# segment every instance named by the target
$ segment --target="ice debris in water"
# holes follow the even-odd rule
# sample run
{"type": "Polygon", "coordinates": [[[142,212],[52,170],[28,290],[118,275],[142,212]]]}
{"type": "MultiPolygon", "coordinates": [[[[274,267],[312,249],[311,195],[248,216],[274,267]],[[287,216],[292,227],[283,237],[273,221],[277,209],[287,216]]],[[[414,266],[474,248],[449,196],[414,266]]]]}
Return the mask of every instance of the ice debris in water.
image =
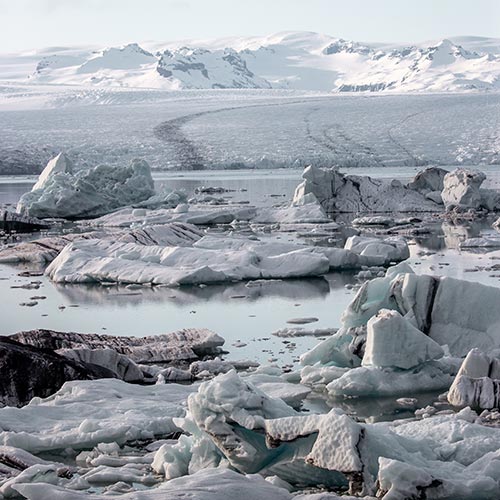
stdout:
{"type": "Polygon", "coordinates": [[[152,466],[167,479],[196,473],[207,467],[231,467],[243,473],[259,473],[266,476],[274,475],[298,488],[321,484],[333,488],[343,488],[349,484],[351,494],[383,496],[388,499],[415,498],[423,492],[430,498],[493,498],[500,493],[500,472],[490,464],[499,457],[500,433],[497,429],[481,425],[476,414],[470,410],[456,414],[436,415],[429,419],[370,424],[357,422],[337,408],[326,414],[303,414],[295,412],[278,400],[274,400],[240,378],[233,371],[201,385],[197,393],[190,396],[186,418],[175,421],[190,435],[183,436],[177,444],[164,444],[157,452],[152,466]],[[480,447],[476,446],[479,439],[485,445],[480,447]]]}
{"type": "Polygon", "coordinates": [[[303,368],[303,382],[324,387],[331,395],[335,397],[404,394],[417,390],[422,391],[448,389],[457,372],[463,356],[471,349],[475,347],[485,350],[500,346],[500,312],[495,305],[500,299],[500,289],[480,284],[448,277],[437,278],[425,275],[416,275],[405,262],[388,269],[385,277],[372,280],[363,284],[357,294],[342,315],[342,326],[337,333],[329,337],[301,357],[303,368]]]}

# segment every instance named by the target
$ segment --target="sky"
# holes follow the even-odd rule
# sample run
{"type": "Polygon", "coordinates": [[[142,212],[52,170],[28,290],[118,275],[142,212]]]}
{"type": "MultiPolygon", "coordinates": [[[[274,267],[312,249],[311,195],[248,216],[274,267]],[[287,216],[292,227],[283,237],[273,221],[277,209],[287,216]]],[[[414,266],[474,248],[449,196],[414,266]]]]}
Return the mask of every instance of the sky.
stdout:
{"type": "Polygon", "coordinates": [[[416,42],[460,35],[500,37],[500,0],[241,0],[0,0],[0,53],[56,46],[81,45],[113,45],[150,40],[162,41],[256,35],[266,35],[280,31],[295,30],[315,31],[357,41],[374,42],[416,42]]]}

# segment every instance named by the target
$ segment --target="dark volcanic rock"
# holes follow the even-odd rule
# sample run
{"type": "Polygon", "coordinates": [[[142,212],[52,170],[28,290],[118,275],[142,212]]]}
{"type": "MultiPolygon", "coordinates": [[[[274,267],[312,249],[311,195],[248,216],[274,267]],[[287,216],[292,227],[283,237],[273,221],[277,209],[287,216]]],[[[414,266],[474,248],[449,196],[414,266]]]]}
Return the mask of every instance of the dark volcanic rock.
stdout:
{"type": "Polygon", "coordinates": [[[60,389],[64,382],[72,380],[83,380],[113,377],[113,373],[105,368],[99,366],[81,363],[66,358],[50,350],[20,343],[8,337],[0,337],[0,371],[2,375],[0,379],[0,404],[15,406],[21,406],[27,403],[35,396],[46,397],[60,389]]]}
{"type": "Polygon", "coordinates": [[[180,330],[167,334],[139,337],[116,336],[95,334],[84,334],[69,332],[59,332],[41,329],[22,332],[9,336],[15,341],[41,348],[54,349],[111,349],[126,356],[137,363],[167,363],[173,365],[179,365],[196,360],[204,356],[212,356],[220,353],[220,348],[224,343],[224,339],[208,329],[198,328],[180,330]]]}
{"type": "Polygon", "coordinates": [[[16,232],[31,232],[44,229],[48,229],[50,227],[48,223],[36,218],[22,215],[6,210],[0,210],[0,228],[7,233],[16,232]]]}

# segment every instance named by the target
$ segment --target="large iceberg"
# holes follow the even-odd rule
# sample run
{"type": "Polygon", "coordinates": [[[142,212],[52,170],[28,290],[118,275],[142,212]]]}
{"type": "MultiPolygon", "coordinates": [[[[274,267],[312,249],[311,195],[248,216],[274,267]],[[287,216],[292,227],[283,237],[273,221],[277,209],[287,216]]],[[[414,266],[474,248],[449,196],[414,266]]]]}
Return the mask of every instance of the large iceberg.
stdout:
{"type": "Polygon", "coordinates": [[[96,240],[83,240],[73,242],[65,248],[46,270],[47,275],[54,281],[61,283],[111,282],[164,285],[172,286],[266,278],[289,278],[307,276],[316,276],[326,273],[329,268],[329,260],[322,254],[313,252],[311,248],[304,247],[285,252],[254,246],[239,250],[216,250],[207,248],[148,246],[134,244],[96,240]]]}
{"type": "Polygon", "coordinates": [[[77,240],[68,245],[48,267],[46,273],[53,281],[62,283],[111,282],[164,285],[169,286],[261,279],[291,278],[323,275],[331,269],[358,269],[364,266],[379,266],[406,259],[409,255],[408,247],[405,241],[399,238],[381,239],[354,237],[347,240],[345,248],[337,248],[254,240],[236,237],[229,238],[206,236],[197,241],[190,247],[143,245],[106,240],[77,240]]]}
{"type": "Polygon", "coordinates": [[[474,210],[483,209],[488,211],[497,210],[500,206],[500,195],[497,191],[480,187],[486,177],[483,172],[460,168],[449,172],[437,167],[431,167],[419,172],[411,182],[405,185],[400,181],[392,179],[375,179],[367,176],[347,175],[339,172],[338,168],[321,168],[310,166],[304,170],[302,183],[297,186],[293,200],[295,205],[301,205],[317,201],[328,214],[336,213],[425,212],[440,212],[444,208],[448,211],[455,209],[461,211],[470,209],[474,210]]]}
{"type": "Polygon", "coordinates": [[[43,218],[60,218],[75,219],[97,217],[128,205],[149,206],[156,206],[160,205],[175,206],[179,203],[185,201],[185,195],[175,194],[168,192],[156,194],[150,168],[145,160],[133,160],[129,166],[115,166],[101,165],[88,169],[75,172],[69,160],[63,155],[59,155],[48,163],[31,192],[25,193],[18,202],[17,211],[29,216],[43,218]]]}
{"type": "Polygon", "coordinates": [[[328,214],[346,212],[350,213],[367,212],[435,212],[440,210],[440,205],[428,199],[422,194],[414,189],[410,189],[397,180],[376,179],[366,176],[346,175],[339,172],[337,168],[323,169],[312,166],[308,166],[302,176],[304,181],[297,186],[293,200],[295,204],[301,204],[306,197],[314,196],[328,214]]]}
{"type": "Polygon", "coordinates": [[[447,389],[451,384],[458,370],[462,358],[475,346],[485,351],[500,347],[500,312],[495,305],[500,299],[500,289],[476,283],[445,277],[438,278],[430,276],[414,274],[407,264],[403,263],[388,270],[386,277],[365,282],[342,315],[342,328],[301,357],[303,382],[324,387],[334,397],[402,394],[409,392],[447,389]]]}

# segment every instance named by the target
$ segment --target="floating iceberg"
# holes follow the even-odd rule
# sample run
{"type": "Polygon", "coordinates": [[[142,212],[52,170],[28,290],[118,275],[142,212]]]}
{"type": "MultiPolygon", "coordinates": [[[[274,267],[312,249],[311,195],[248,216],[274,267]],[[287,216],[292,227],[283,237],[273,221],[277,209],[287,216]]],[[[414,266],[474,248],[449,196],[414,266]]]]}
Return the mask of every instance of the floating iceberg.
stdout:
{"type": "Polygon", "coordinates": [[[235,220],[240,221],[249,221],[258,213],[254,207],[247,207],[235,206],[233,207],[208,207],[193,209],[190,207],[186,210],[187,207],[180,211],[175,209],[162,208],[154,210],[140,209],[136,209],[129,207],[125,208],[101,217],[92,221],[95,226],[104,227],[123,227],[159,225],[175,222],[180,222],[197,225],[229,224],[235,220]]]}
{"type": "Polygon", "coordinates": [[[406,187],[399,181],[394,180],[376,179],[366,176],[344,175],[335,168],[325,169],[309,166],[304,171],[302,176],[304,181],[297,186],[293,200],[294,204],[300,205],[306,197],[314,196],[328,214],[334,213],[383,212],[435,212],[440,210],[439,205],[428,199],[418,191],[406,187]]]}
{"type": "Polygon", "coordinates": [[[166,190],[161,193],[155,193],[153,181],[149,165],[144,160],[133,160],[129,166],[124,167],[101,165],[88,169],[75,172],[70,162],[65,155],[60,154],[49,162],[39,177],[31,192],[25,193],[18,202],[17,211],[28,216],[43,218],[59,218],[76,219],[97,217],[129,205],[136,205],[140,207],[175,206],[186,201],[186,195],[166,190]]]}
{"type": "Polygon", "coordinates": [[[142,245],[105,240],[77,240],[67,246],[46,270],[47,275],[57,283],[111,282],[164,285],[169,286],[244,280],[292,278],[323,275],[331,269],[358,269],[364,266],[376,266],[385,265],[408,258],[409,252],[406,242],[400,238],[388,238],[381,240],[370,238],[353,237],[348,240],[344,249],[338,248],[254,240],[236,237],[229,238],[204,236],[189,247],[142,245]]]}
{"type": "Polygon", "coordinates": [[[464,360],[456,377],[448,393],[448,400],[452,405],[461,407],[470,406],[475,408],[488,409],[500,407],[500,360],[498,351],[492,355],[484,353],[477,349],[472,349],[464,360]]]}
{"type": "Polygon", "coordinates": [[[386,277],[364,283],[342,316],[342,326],[339,331],[319,344],[301,357],[301,363],[307,367],[303,371],[302,383],[319,384],[334,397],[402,394],[409,392],[447,389],[451,384],[461,362],[459,358],[465,356],[474,346],[487,351],[500,346],[500,312],[495,305],[500,299],[500,289],[447,277],[438,278],[413,274],[407,264],[403,263],[388,270],[386,277]],[[446,346],[453,357],[445,356],[445,349],[439,346],[446,346]]]}
{"type": "Polygon", "coordinates": [[[311,248],[299,247],[287,252],[275,251],[270,247],[261,247],[257,245],[238,250],[227,248],[223,250],[194,247],[178,247],[144,246],[131,243],[124,243],[95,240],[80,240],[68,245],[50,265],[46,272],[53,281],[62,283],[111,282],[165,285],[172,286],[187,284],[211,283],[249,279],[289,278],[307,276],[316,276],[326,273],[329,268],[329,261],[323,254],[315,253],[311,248]]]}
{"type": "Polygon", "coordinates": [[[121,229],[115,229],[107,232],[101,231],[55,235],[5,246],[0,249],[0,262],[5,263],[31,262],[41,264],[48,263],[55,259],[67,244],[77,240],[94,239],[100,239],[134,243],[142,245],[154,245],[189,246],[201,238],[205,234],[194,225],[177,222],[165,224],[125,230],[121,229]]]}
{"type": "Polygon", "coordinates": [[[201,385],[198,392],[189,396],[187,416],[178,422],[189,435],[180,439],[177,444],[165,444],[157,451],[152,467],[168,479],[198,472],[206,468],[226,468],[230,466],[240,472],[274,476],[299,488],[321,484],[331,488],[344,488],[349,485],[350,493],[362,496],[369,495],[391,499],[416,498],[423,493],[426,498],[494,498],[500,494],[499,469],[490,465],[500,459],[500,430],[480,424],[477,414],[468,409],[456,414],[447,414],[419,420],[369,424],[358,423],[337,408],[326,414],[300,414],[287,407],[279,400],[274,400],[240,378],[233,371],[201,385]]]}
{"type": "Polygon", "coordinates": [[[180,364],[194,361],[206,356],[214,356],[220,354],[224,339],[212,331],[204,328],[188,328],[166,334],[143,337],[116,336],[96,334],[86,334],[59,332],[48,330],[32,330],[15,334],[9,337],[18,342],[41,349],[60,350],[98,350],[111,349],[137,363],[180,364]]]}
{"type": "Polygon", "coordinates": [[[304,170],[302,183],[297,186],[294,196],[294,205],[300,205],[318,201],[327,214],[338,213],[417,212],[440,212],[444,206],[447,211],[457,209],[461,211],[470,209],[475,210],[483,209],[489,211],[497,210],[500,206],[500,193],[494,190],[479,188],[487,176],[482,172],[460,168],[450,172],[437,167],[431,167],[419,172],[411,182],[405,185],[396,180],[376,179],[366,176],[345,175],[339,172],[337,168],[324,169],[311,166],[304,170]]]}

